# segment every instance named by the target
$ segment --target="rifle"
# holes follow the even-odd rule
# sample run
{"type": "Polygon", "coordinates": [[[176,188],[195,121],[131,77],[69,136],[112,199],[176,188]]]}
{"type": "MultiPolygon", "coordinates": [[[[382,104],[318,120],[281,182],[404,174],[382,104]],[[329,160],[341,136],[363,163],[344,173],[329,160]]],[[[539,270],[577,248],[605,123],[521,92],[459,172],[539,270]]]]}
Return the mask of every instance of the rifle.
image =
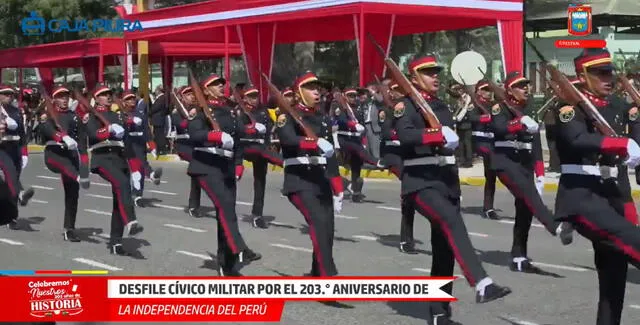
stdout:
{"type": "Polygon", "coordinates": [[[586,114],[594,121],[595,126],[602,135],[612,137],[617,137],[618,135],[600,113],[590,100],[571,83],[566,76],[555,67],[549,64],[542,54],[529,39],[525,37],[526,42],[527,41],[541,61],[546,64],[547,67],[551,76],[551,79],[558,87],[554,90],[559,98],[567,102],[569,105],[581,107],[586,114]]]}
{"type": "Polygon", "coordinates": [[[173,103],[174,101],[174,106],[176,106],[177,110],[183,119],[189,119],[188,112],[181,101],[180,100],[175,92],[175,89],[171,91],[172,99],[173,103]]]}
{"type": "Polygon", "coordinates": [[[388,57],[383,49],[375,40],[371,34],[367,34],[369,39],[382,57],[384,58],[384,62],[389,71],[391,77],[398,85],[409,97],[420,109],[420,113],[430,128],[441,129],[441,125],[436,115],[426,101],[411,83],[392,59],[388,57]]]}
{"type": "Polygon", "coordinates": [[[86,97],[84,97],[82,93],[76,88],[74,88],[74,95],[80,104],[84,106],[90,112],[98,118],[98,120],[102,123],[103,127],[108,127],[111,123],[100,113],[96,111],[94,107],[90,105],[90,103],[86,97]]]}
{"type": "Polygon", "coordinates": [[[251,124],[255,125],[256,122],[254,117],[250,114],[250,111],[246,104],[246,103],[243,102],[241,95],[238,89],[234,87],[233,94],[235,101],[236,99],[236,104],[241,108],[244,113],[248,118],[251,124]]]}
{"type": "Polygon", "coordinates": [[[358,121],[351,107],[348,103],[346,98],[343,93],[338,93],[337,96],[336,100],[341,110],[347,114],[350,120],[354,121],[358,121]]]}
{"type": "Polygon", "coordinates": [[[316,141],[318,138],[314,131],[307,126],[303,121],[299,113],[295,110],[291,108],[282,94],[275,85],[273,85],[269,78],[266,74],[262,73],[263,78],[264,78],[268,85],[269,91],[274,98],[278,107],[293,117],[294,121],[301,127],[306,137],[316,141]]]}
{"type": "MultiPolygon", "coordinates": [[[[620,81],[624,89],[629,95],[632,99],[635,104],[635,105],[640,106],[640,92],[632,85],[630,81],[624,74],[621,74],[617,76],[620,81]]],[[[624,59],[624,55],[621,49],[620,48],[619,51],[624,59]]]]}
{"type": "Polygon", "coordinates": [[[209,123],[212,130],[217,132],[221,130],[219,124],[212,115],[205,98],[202,89],[195,78],[191,69],[188,69],[190,83],[197,101],[202,111],[209,123]]]}
{"type": "Polygon", "coordinates": [[[53,105],[53,101],[40,80],[39,86],[41,94],[42,92],[44,107],[45,105],[45,110],[48,117],[53,121],[54,125],[60,133],[61,132],[66,133],[67,131],[63,128],[59,122],[58,116],[53,105]]]}
{"type": "Polygon", "coordinates": [[[506,90],[498,85],[492,80],[486,76],[486,72],[479,68],[478,66],[478,70],[484,75],[484,79],[487,80],[489,87],[493,93],[498,102],[501,102],[505,104],[510,112],[517,118],[522,117],[523,113],[517,109],[511,106],[506,100],[507,99],[506,94],[506,90]]]}
{"type": "Polygon", "coordinates": [[[395,104],[390,95],[390,88],[386,85],[382,83],[378,76],[374,74],[374,78],[375,78],[378,85],[379,90],[381,93],[383,98],[383,102],[388,108],[393,109],[395,105],[395,104]]]}
{"type": "Polygon", "coordinates": [[[476,95],[471,90],[471,86],[467,85],[465,81],[461,75],[459,73],[459,77],[463,84],[463,90],[471,97],[473,104],[481,110],[484,115],[490,114],[490,110],[485,107],[478,99],[476,95]]]}

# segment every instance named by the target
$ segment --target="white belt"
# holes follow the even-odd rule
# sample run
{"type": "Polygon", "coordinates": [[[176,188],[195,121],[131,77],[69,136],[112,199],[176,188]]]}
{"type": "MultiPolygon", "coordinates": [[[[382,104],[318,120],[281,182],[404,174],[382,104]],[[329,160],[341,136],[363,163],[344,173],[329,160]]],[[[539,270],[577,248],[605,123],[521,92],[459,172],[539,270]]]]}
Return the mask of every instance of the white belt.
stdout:
{"type": "Polygon", "coordinates": [[[618,175],[618,167],[587,165],[562,164],[561,167],[561,173],[564,174],[589,175],[592,176],[599,176],[605,179],[612,178],[616,178],[618,175]]]}
{"type": "Polygon", "coordinates": [[[278,139],[272,139],[271,138],[270,143],[280,143],[280,140],[278,139]]]}
{"type": "Polygon", "coordinates": [[[5,136],[4,135],[1,139],[0,137],[0,141],[18,141],[22,138],[18,135],[9,135],[5,136]]]}
{"type": "Polygon", "coordinates": [[[131,136],[143,136],[144,132],[129,132],[128,135],[131,136]]]}
{"type": "Polygon", "coordinates": [[[436,165],[441,166],[450,165],[454,165],[456,162],[455,156],[430,156],[426,157],[423,157],[411,159],[406,160],[403,162],[404,166],[410,166],[431,165],[436,165]]]}
{"type": "Polygon", "coordinates": [[[264,143],[264,139],[250,138],[240,138],[241,142],[250,142],[259,143],[263,144],[264,143]]]}
{"type": "Polygon", "coordinates": [[[310,157],[297,157],[284,159],[283,165],[284,167],[296,165],[325,165],[326,163],[326,157],[312,156],[310,157]]]}
{"type": "Polygon", "coordinates": [[[45,146],[56,146],[65,147],[65,144],[61,142],[51,141],[47,141],[45,144],[45,146]]]}
{"type": "Polygon", "coordinates": [[[490,132],[474,131],[472,131],[472,135],[475,136],[487,138],[494,138],[494,133],[490,132]]]}
{"type": "Polygon", "coordinates": [[[176,136],[175,134],[175,139],[189,139],[189,134],[177,134],[176,136]]]}
{"type": "Polygon", "coordinates": [[[210,153],[216,155],[226,157],[231,159],[234,155],[233,151],[212,147],[197,147],[193,150],[210,153]]]}
{"type": "Polygon", "coordinates": [[[336,133],[339,135],[348,136],[359,137],[360,135],[361,134],[357,132],[343,131],[337,131],[336,133]]]}
{"type": "Polygon", "coordinates": [[[390,146],[400,146],[401,144],[399,140],[387,140],[389,141],[385,141],[385,145],[390,146]]]}
{"type": "Polygon", "coordinates": [[[96,144],[91,147],[90,147],[88,151],[90,152],[97,149],[108,147],[124,147],[124,143],[122,141],[118,141],[106,140],[96,144]]]}
{"type": "Polygon", "coordinates": [[[494,143],[495,147],[505,147],[512,148],[520,150],[526,150],[524,149],[531,150],[532,148],[532,144],[518,141],[497,141],[494,143]]]}

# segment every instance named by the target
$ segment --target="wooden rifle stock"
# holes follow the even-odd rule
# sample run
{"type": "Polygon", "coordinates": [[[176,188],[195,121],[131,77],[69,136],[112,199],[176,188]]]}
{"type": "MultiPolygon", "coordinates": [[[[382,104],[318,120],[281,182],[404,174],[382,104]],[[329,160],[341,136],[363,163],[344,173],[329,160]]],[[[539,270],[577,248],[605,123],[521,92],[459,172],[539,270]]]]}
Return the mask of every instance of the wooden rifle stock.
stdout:
{"type": "Polygon", "coordinates": [[[247,106],[242,99],[242,96],[237,88],[234,88],[233,93],[234,98],[236,101],[236,103],[241,109],[248,118],[250,122],[250,123],[255,125],[256,122],[254,117],[250,114],[250,110],[247,106]]]}
{"type": "Polygon", "coordinates": [[[195,78],[190,68],[189,69],[189,76],[190,84],[192,88],[197,101],[202,111],[209,123],[212,130],[218,132],[221,130],[219,124],[212,115],[208,105],[201,87],[195,78]]]}
{"type": "Polygon", "coordinates": [[[60,133],[61,132],[65,133],[68,131],[63,128],[59,122],[58,116],[56,111],[53,105],[53,101],[46,89],[41,80],[39,84],[40,91],[43,97],[43,103],[48,117],[53,121],[54,125],[60,133]]]}
{"type": "Polygon", "coordinates": [[[338,93],[337,96],[336,100],[341,110],[346,113],[350,120],[354,121],[358,121],[351,107],[348,103],[346,98],[343,93],[338,93]]]}
{"type": "Polygon", "coordinates": [[[375,78],[378,85],[378,88],[383,98],[383,102],[388,108],[393,109],[395,106],[395,104],[391,97],[390,93],[391,89],[386,85],[382,83],[378,76],[374,74],[374,78],[375,78]]]}
{"type": "Polygon", "coordinates": [[[420,108],[420,113],[430,128],[441,129],[441,125],[437,117],[427,102],[401,71],[397,64],[392,59],[388,57],[383,49],[375,40],[371,34],[367,34],[369,39],[382,57],[391,77],[398,85],[403,92],[407,94],[414,104],[420,108]]]}
{"type": "Polygon", "coordinates": [[[459,77],[463,84],[463,89],[467,95],[471,97],[473,104],[481,110],[483,115],[485,115],[490,114],[490,110],[483,104],[479,101],[477,96],[474,92],[472,86],[466,84],[466,83],[462,76],[459,73],[459,77]]]}
{"type": "Polygon", "coordinates": [[[79,104],[83,105],[86,109],[94,115],[96,116],[103,126],[104,127],[108,127],[111,123],[100,113],[96,111],[94,107],[90,105],[90,103],[87,98],[83,96],[81,92],[76,87],[74,90],[74,94],[79,103],[79,104]]]}
{"type": "Polygon", "coordinates": [[[522,117],[523,113],[517,109],[511,106],[507,101],[506,90],[498,85],[492,80],[486,76],[486,72],[482,71],[478,66],[478,70],[485,76],[485,80],[487,80],[489,87],[494,94],[495,98],[498,102],[504,103],[510,112],[517,118],[522,117]]]}
{"type": "Polygon", "coordinates": [[[305,136],[314,140],[317,140],[318,138],[314,131],[305,125],[299,113],[288,104],[286,100],[282,94],[277,88],[270,80],[266,74],[262,73],[263,78],[264,78],[268,85],[271,96],[273,96],[279,108],[283,110],[287,113],[292,116],[295,121],[302,129],[305,134],[305,136]]]}
{"type": "Polygon", "coordinates": [[[172,99],[173,103],[174,101],[174,106],[176,106],[177,110],[183,119],[187,119],[189,118],[188,113],[186,109],[181,101],[176,94],[175,89],[171,91],[172,99]]]}

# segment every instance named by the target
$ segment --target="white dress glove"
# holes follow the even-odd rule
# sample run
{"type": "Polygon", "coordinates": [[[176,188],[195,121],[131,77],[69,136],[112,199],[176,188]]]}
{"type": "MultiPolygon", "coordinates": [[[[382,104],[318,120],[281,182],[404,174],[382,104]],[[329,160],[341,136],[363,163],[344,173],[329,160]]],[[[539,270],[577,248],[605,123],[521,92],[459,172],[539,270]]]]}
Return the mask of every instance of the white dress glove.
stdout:
{"type": "Polygon", "coordinates": [[[640,165],[640,147],[633,139],[629,139],[628,141],[627,148],[627,154],[628,156],[625,162],[625,164],[632,168],[634,168],[640,165]]]}
{"type": "Polygon", "coordinates": [[[332,144],[324,138],[320,138],[317,140],[317,144],[320,149],[323,153],[324,156],[328,158],[334,155],[334,148],[332,144]]]}
{"type": "Polygon", "coordinates": [[[454,149],[458,147],[459,143],[459,138],[457,134],[451,128],[447,126],[443,126],[442,131],[442,133],[444,137],[446,142],[444,146],[445,148],[450,149],[454,149]]]}
{"type": "Polygon", "coordinates": [[[344,196],[342,192],[335,196],[334,194],[333,199],[333,204],[334,212],[336,213],[340,213],[342,209],[343,202],[343,198],[344,196]]]}
{"type": "Polygon", "coordinates": [[[541,196],[543,195],[544,187],[544,180],[545,180],[544,176],[538,176],[535,181],[536,188],[539,195],[541,196]]]}
{"type": "Polygon", "coordinates": [[[18,128],[18,124],[15,120],[10,117],[6,117],[5,120],[6,125],[8,130],[12,130],[12,131],[17,129],[18,128]]]}
{"type": "Polygon", "coordinates": [[[28,156],[22,156],[21,161],[21,169],[23,169],[23,170],[27,167],[28,163],[28,156]]]}
{"type": "Polygon", "coordinates": [[[132,119],[134,124],[138,126],[140,126],[142,123],[142,119],[138,117],[133,117],[133,119],[132,119]]]}
{"type": "Polygon", "coordinates": [[[229,150],[233,149],[234,145],[234,141],[233,137],[229,134],[225,132],[223,132],[221,138],[221,143],[222,148],[229,150]]]}
{"type": "Polygon", "coordinates": [[[68,149],[73,151],[77,149],[77,143],[74,139],[67,135],[65,135],[62,139],[62,140],[68,149]]]}
{"type": "Polygon", "coordinates": [[[254,126],[258,133],[263,134],[267,133],[266,132],[266,126],[263,124],[259,123],[255,123],[255,125],[254,126]]]}
{"type": "Polygon", "coordinates": [[[137,171],[131,174],[131,179],[132,187],[137,190],[140,190],[141,186],[141,184],[142,176],[140,172],[137,171]]]}
{"type": "Polygon", "coordinates": [[[365,127],[359,123],[355,125],[355,128],[357,133],[361,133],[365,131],[365,127]]]}
{"type": "Polygon", "coordinates": [[[539,127],[538,123],[534,121],[531,117],[527,116],[523,116],[522,118],[521,116],[520,122],[525,125],[527,133],[533,134],[534,133],[538,132],[539,128],[539,127]]]}
{"type": "Polygon", "coordinates": [[[115,137],[119,139],[121,139],[124,135],[124,133],[125,131],[123,127],[117,124],[111,124],[109,127],[109,132],[115,137]]]}

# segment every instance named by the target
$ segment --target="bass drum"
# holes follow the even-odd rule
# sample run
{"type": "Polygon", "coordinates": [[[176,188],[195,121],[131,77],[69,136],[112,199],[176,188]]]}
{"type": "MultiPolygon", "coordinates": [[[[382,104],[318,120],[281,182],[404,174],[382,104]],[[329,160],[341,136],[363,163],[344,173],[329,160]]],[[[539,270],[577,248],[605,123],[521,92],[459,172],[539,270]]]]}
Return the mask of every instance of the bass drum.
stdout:
{"type": "Polygon", "coordinates": [[[485,77],[487,70],[487,63],[484,57],[476,51],[466,51],[458,54],[453,60],[451,64],[450,70],[452,78],[460,84],[467,86],[473,86],[485,77]]]}

